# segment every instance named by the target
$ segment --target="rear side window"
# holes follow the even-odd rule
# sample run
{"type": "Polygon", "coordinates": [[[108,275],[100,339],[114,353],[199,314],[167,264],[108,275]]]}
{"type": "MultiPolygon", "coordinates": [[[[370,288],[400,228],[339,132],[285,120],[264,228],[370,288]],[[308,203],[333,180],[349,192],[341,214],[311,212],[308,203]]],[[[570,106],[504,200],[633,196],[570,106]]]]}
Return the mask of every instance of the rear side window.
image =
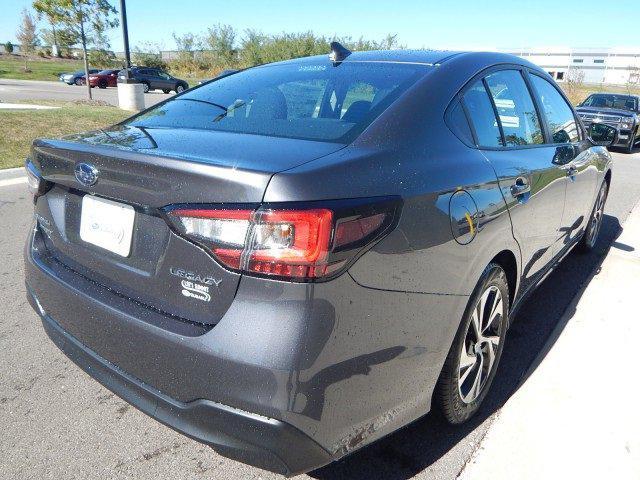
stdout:
{"type": "Polygon", "coordinates": [[[486,76],[486,81],[494,101],[503,131],[506,146],[518,146],[544,143],[544,139],[539,118],[527,87],[520,72],[513,70],[502,70],[486,76]]]}
{"type": "Polygon", "coordinates": [[[551,133],[553,143],[569,143],[579,141],[579,136],[576,121],[572,110],[565,100],[559,93],[554,86],[550,84],[547,80],[535,75],[530,75],[531,81],[540,99],[551,133]]]}
{"type": "Polygon", "coordinates": [[[463,100],[469,114],[476,136],[478,145],[486,147],[497,147],[502,146],[502,142],[501,135],[491,102],[486,90],[482,82],[478,80],[464,95],[463,100]]]}
{"type": "Polygon", "coordinates": [[[458,101],[451,109],[447,119],[447,124],[454,134],[464,143],[469,146],[474,146],[473,136],[465,113],[461,103],[458,101]]]}
{"type": "Polygon", "coordinates": [[[177,97],[132,119],[128,124],[148,128],[189,128],[344,143],[349,143],[395,100],[433,67],[423,65],[375,62],[350,63],[346,62],[336,66],[325,59],[312,63],[308,62],[277,64],[253,68],[213,81],[177,97]]]}

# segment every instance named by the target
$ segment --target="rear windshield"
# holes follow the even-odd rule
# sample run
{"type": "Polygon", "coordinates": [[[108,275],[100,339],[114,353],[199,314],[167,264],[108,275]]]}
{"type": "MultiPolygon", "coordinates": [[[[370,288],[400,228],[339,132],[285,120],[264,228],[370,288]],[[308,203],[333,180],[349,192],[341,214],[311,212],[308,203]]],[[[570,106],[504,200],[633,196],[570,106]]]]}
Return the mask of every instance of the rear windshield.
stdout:
{"type": "Polygon", "coordinates": [[[332,142],[348,143],[367,127],[382,111],[430,68],[422,65],[387,63],[343,63],[337,66],[327,61],[317,63],[269,65],[250,69],[210,82],[131,119],[127,124],[147,128],[191,128],[332,142]]]}

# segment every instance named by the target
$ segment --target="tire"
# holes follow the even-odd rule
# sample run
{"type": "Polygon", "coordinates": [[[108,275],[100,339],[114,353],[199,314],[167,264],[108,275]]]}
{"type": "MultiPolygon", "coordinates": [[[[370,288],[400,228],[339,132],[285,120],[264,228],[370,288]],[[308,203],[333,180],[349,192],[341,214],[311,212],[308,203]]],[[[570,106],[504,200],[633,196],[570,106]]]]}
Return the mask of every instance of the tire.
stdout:
{"type": "Polygon", "coordinates": [[[164,94],[169,94],[171,90],[168,89],[164,89],[162,90],[164,94]]]}
{"type": "Polygon", "coordinates": [[[175,88],[175,91],[177,94],[183,92],[185,90],[185,86],[182,84],[177,84],[175,88]]]}
{"type": "Polygon", "coordinates": [[[448,354],[435,389],[435,402],[448,422],[452,424],[463,424],[476,413],[490,388],[502,353],[508,322],[508,315],[510,302],[507,278],[501,266],[492,262],[485,269],[471,297],[464,316],[448,354]]]}
{"type": "Polygon", "coordinates": [[[584,233],[578,244],[577,249],[582,253],[588,253],[594,250],[600,232],[603,219],[603,213],[608,195],[609,186],[608,181],[604,180],[599,191],[586,228],[584,233]]]}
{"type": "Polygon", "coordinates": [[[145,82],[141,82],[143,86],[143,91],[144,93],[148,93],[150,91],[150,87],[149,83],[145,82]]]}
{"type": "Polygon", "coordinates": [[[106,89],[107,87],[108,86],[106,81],[101,81],[98,86],[101,89],[106,89]]]}
{"type": "Polygon", "coordinates": [[[636,139],[636,132],[634,132],[635,133],[632,133],[630,138],[629,145],[626,147],[625,152],[629,154],[633,153],[634,148],[636,139]]]}
{"type": "Polygon", "coordinates": [[[74,84],[78,86],[81,86],[82,84],[82,80],[81,78],[77,78],[74,80],[74,84]]]}

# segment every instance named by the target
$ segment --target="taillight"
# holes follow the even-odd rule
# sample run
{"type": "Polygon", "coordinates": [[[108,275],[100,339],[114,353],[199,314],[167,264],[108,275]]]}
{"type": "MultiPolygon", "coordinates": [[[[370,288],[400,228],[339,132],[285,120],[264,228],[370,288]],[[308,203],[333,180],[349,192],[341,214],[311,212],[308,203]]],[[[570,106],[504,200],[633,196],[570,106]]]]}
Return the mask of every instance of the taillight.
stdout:
{"type": "Polygon", "coordinates": [[[44,194],[51,186],[49,182],[45,181],[42,177],[40,173],[31,161],[28,158],[25,163],[25,169],[27,176],[27,183],[29,192],[33,195],[34,202],[39,196],[44,194]]]}
{"type": "Polygon", "coordinates": [[[255,275],[274,277],[297,281],[312,281],[330,278],[338,274],[363,251],[383,236],[396,219],[399,208],[399,201],[395,199],[384,199],[370,203],[361,201],[343,202],[327,202],[322,205],[312,205],[307,208],[285,208],[282,204],[265,206],[253,209],[240,208],[176,207],[167,209],[168,218],[178,231],[209,250],[219,262],[227,268],[255,275]]]}

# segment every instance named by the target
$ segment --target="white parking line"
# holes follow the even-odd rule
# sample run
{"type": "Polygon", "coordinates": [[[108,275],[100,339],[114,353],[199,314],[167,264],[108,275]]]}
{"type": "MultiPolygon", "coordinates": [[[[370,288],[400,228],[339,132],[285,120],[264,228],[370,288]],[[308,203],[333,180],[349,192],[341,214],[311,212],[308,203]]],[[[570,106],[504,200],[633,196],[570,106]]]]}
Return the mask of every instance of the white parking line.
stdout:
{"type": "Polygon", "coordinates": [[[27,182],[27,177],[25,176],[26,177],[22,177],[4,180],[0,180],[0,187],[15,185],[25,183],[27,182]]]}

